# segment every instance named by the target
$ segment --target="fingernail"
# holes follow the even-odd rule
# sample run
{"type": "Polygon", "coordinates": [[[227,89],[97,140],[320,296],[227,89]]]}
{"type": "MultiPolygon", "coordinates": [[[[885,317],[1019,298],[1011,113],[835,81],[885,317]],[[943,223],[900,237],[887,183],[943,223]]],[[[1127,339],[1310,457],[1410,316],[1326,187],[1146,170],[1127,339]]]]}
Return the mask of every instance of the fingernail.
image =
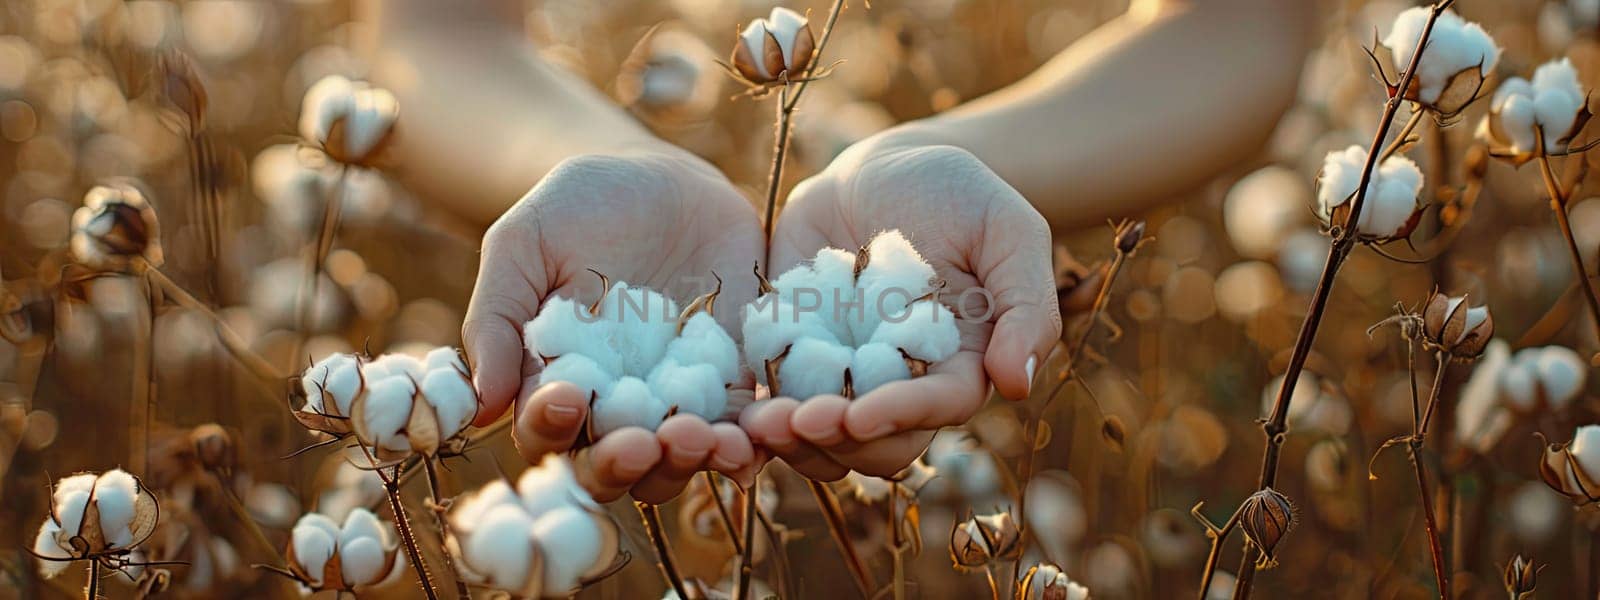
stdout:
{"type": "Polygon", "coordinates": [[[697,451],[677,446],[671,448],[670,452],[674,462],[681,464],[690,463],[697,463],[705,459],[705,453],[702,451],[697,451]]]}
{"type": "Polygon", "coordinates": [[[557,427],[565,428],[577,426],[581,421],[581,415],[579,410],[574,407],[556,404],[547,404],[544,410],[546,420],[551,424],[557,427]]]}
{"type": "Polygon", "coordinates": [[[1025,369],[1027,380],[1027,389],[1030,395],[1037,365],[1037,357],[1034,355],[1030,355],[1025,365],[1025,369]]]}

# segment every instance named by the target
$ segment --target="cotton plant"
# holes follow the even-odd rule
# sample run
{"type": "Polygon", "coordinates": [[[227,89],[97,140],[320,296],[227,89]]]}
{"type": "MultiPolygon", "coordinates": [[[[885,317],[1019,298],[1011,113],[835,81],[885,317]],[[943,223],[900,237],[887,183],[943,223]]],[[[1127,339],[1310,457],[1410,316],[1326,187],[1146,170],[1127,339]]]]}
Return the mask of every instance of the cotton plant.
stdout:
{"type": "Polygon", "coordinates": [[[892,229],[878,234],[856,253],[833,248],[822,248],[810,263],[796,266],[765,285],[761,297],[744,309],[743,326],[745,360],[773,396],[783,395],[803,399],[827,393],[856,398],[888,383],[923,376],[932,365],[953,356],[961,343],[954,313],[936,300],[936,273],[901,232],[892,229]]]}
{"type": "Polygon", "coordinates": [[[740,30],[736,44],[730,59],[731,71],[743,82],[755,88],[780,85],[786,80],[794,81],[802,78],[810,67],[816,50],[816,41],[806,16],[787,8],[779,6],[773,8],[768,17],[755,19],[740,30]]]}
{"type": "Polygon", "coordinates": [[[60,575],[71,562],[91,561],[93,573],[97,574],[101,566],[120,571],[140,562],[133,552],[154,533],[160,512],[155,496],[134,476],[118,468],[100,474],[80,473],[60,479],[51,491],[49,513],[37,532],[30,550],[37,560],[39,574],[47,579],[60,575]]]}
{"type": "MultiPolygon", "coordinates": [[[[1420,198],[1423,176],[1416,163],[1403,156],[1390,156],[1374,166],[1367,185],[1356,233],[1359,239],[1372,243],[1383,243],[1406,238],[1416,227],[1425,206],[1420,198]]],[[[1368,157],[1367,149],[1355,144],[1345,149],[1328,153],[1318,180],[1317,201],[1317,215],[1327,227],[1344,223],[1353,205],[1368,157]]]]}
{"type": "Polygon", "coordinates": [[[1498,381],[1501,400],[1513,412],[1525,414],[1548,410],[1562,410],[1570,406],[1583,389],[1589,367],[1576,351],[1559,345],[1521,349],[1512,355],[1508,364],[1499,372],[1498,381]]]}
{"type": "Polygon", "coordinates": [[[285,555],[289,571],[307,593],[326,591],[348,591],[359,592],[395,579],[404,570],[405,558],[399,551],[400,543],[393,526],[380,521],[373,513],[364,508],[355,508],[345,517],[342,524],[321,513],[307,513],[291,529],[289,549],[285,555]]]}
{"type": "Polygon", "coordinates": [[[729,388],[740,381],[742,371],[736,344],[714,318],[715,301],[720,289],[699,297],[681,311],[674,301],[657,291],[620,281],[612,284],[602,276],[603,297],[587,306],[568,298],[553,297],[524,328],[526,351],[546,364],[540,375],[540,385],[562,381],[572,384],[593,401],[587,428],[591,440],[627,426],[653,430],[674,413],[694,414],[708,421],[722,418],[728,407],[729,388]]]}
{"type": "MultiPolygon", "coordinates": [[[[1477,98],[1487,78],[1499,61],[1501,50],[1481,25],[1465,20],[1452,11],[1445,11],[1435,22],[1408,89],[1404,90],[1404,97],[1438,113],[1441,118],[1448,119],[1456,115],[1477,98]]],[[[1409,8],[1397,16],[1381,45],[1390,52],[1392,67],[1399,71],[1407,69],[1430,17],[1430,7],[1409,8]]]]}
{"type": "Polygon", "coordinates": [[[70,247],[73,258],[84,265],[97,270],[119,272],[141,272],[147,268],[158,268],[164,263],[164,255],[161,243],[159,221],[153,207],[139,187],[130,182],[118,180],[95,186],[84,195],[84,204],[73,213],[70,247]]]}
{"type": "Polygon", "coordinates": [[[464,579],[474,584],[525,598],[568,597],[588,582],[605,576],[616,568],[619,557],[620,530],[597,502],[580,486],[567,459],[549,454],[539,466],[527,469],[514,484],[499,479],[455,501],[448,515],[450,535],[444,544],[464,579]]]}
{"type": "Polygon", "coordinates": [[[1571,145],[1583,131],[1592,115],[1587,107],[1588,96],[1570,59],[1561,58],[1541,65],[1534,71],[1531,80],[1513,76],[1501,84],[1492,99],[1490,112],[1480,124],[1478,135],[1489,143],[1492,155],[1519,165],[1540,156],[1558,156],[1581,151],[1587,148],[1570,149],[1571,145]]]}
{"type": "Polygon", "coordinates": [[[334,353],[307,368],[299,382],[306,402],[293,414],[306,428],[336,436],[352,434],[380,460],[388,461],[403,458],[415,452],[429,457],[459,450],[466,429],[476,415],[477,397],[465,362],[456,348],[440,347],[429,351],[423,358],[394,353],[367,360],[356,354],[334,353]]]}
{"type": "Polygon", "coordinates": [[[399,113],[398,101],[390,91],[359,81],[354,81],[338,75],[330,75],[314,83],[304,94],[298,129],[303,139],[323,150],[328,156],[341,163],[371,167],[392,140],[399,113]]]}
{"type": "Polygon", "coordinates": [[[1580,505],[1589,505],[1600,501],[1600,425],[1585,425],[1576,429],[1571,440],[1564,444],[1549,444],[1545,450],[1539,468],[1540,476],[1548,486],[1580,505]]]}

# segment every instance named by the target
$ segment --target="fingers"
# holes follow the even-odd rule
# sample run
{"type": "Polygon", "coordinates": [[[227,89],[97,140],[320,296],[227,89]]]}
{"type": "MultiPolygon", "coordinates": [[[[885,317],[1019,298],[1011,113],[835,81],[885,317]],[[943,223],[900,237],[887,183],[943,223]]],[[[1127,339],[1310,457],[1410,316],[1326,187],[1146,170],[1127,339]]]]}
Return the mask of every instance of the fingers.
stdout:
{"type": "Polygon", "coordinates": [[[632,495],[638,500],[654,504],[664,503],[679,494],[694,475],[701,470],[717,445],[717,441],[709,424],[697,416],[686,414],[680,414],[667,419],[657,429],[654,442],[659,445],[661,459],[654,469],[650,470],[632,489],[632,495]]]}
{"type": "Polygon", "coordinates": [[[909,431],[892,435],[875,441],[865,443],[849,442],[827,449],[826,453],[835,461],[865,475],[883,478],[892,478],[914,461],[925,451],[937,431],[932,429],[909,431]]]}
{"type": "Polygon", "coordinates": [[[717,442],[708,461],[711,468],[732,478],[745,488],[753,485],[755,474],[760,465],[756,451],[747,434],[737,424],[724,422],[711,424],[712,430],[717,442]]]}
{"type": "Polygon", "coordinates": [[[889,383],[871,391],[848,404],[843,414],[842,427],[852,440],[870,442],[898,433],[917,430],[931,430],[966,422],[982,405],[987,395],[987,384],[978,353],[963,351],[937,365],[926,375],[913,379],[889,383]]]}
{"type": "Polygon", "coordinates": [[[1007,187],[1002,194],[997,194],[986,217],[985,231],[995,233],[983,237],[973,261],[974,271],[982,286],[994,295],[994,328],[982,365],[1002,396],[1015,400],[1028,397],[1036,369],[1060,337],[1061,327],[1060,309],[1051,264],[1051,236],[1047,222],[1014,191],[1007,187]]]}
{"type": "Polygon", "coordinates": [[[519,406],[513,429],[513,439],[522,457],[531,464],[536,464],[545,454],[567,450],[572,446],[583,427],[589,408],[589,399],[583,391],[567,382],[554,382],[539,387],[519,406]]]}
{"type": "Polygon", "coordinates": [[[749,436],[751,441],[782,459],[792,468],[803,475],[819,481],[833,481],[843,478],[850,470],[830,458],[820,450],[794,433],[790,419],[801,404],[792,398],[777,398],[756,402],[740,414],[740,426],[749,436]]]}
{"type": "Polygon", "coordinates": [[[512,227],[498,222],[485,237],[478,277],[462,328],[464,347],[473,372],[473,383],[478,392],[480,406],[474,421],[476,426],[485,426],[499,418],[519,395],[524,374],[524,353],[521,330],[522,324],[531,319],[542,296],[531,282],[541,280],[543,266],[536,253],[528,251],[532,239],[506,232],[512,227]],[[523,263],[528,263],[530,271],[524,271],[523,263]]]}
{"type": "Polygon", "coordinates": [[[634,486],[653,468],[662,460],[662,447],[657,443],[655,434],[641,428],[630,427],[614,431],[605,436],[594,445],[580,451],[574,459],[574,469],[580,483],[597,501],[608,502],[617,498],[634,486]]]}

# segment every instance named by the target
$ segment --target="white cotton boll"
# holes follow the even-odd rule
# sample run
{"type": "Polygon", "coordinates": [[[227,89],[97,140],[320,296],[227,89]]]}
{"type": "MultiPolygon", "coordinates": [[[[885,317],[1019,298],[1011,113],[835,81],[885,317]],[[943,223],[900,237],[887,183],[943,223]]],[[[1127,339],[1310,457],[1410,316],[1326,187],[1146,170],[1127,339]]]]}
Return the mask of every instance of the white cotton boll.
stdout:
{"type": "Polygon", "coordinates": [[[103,534],[108,544],[118,548],[126,548],[136,541],[132,537],[131,527],[136,511],[136,503],[139,493],[138,484],[133,476],[119,469],[103,473],[95,483],[94,498],[99,515],[103,534]]]}
{"type": "Polygon", "coordinates": [[[58,492],[55,499],[54,509],[56,518],[60,521],[62,531],[69,537],[79,535],[91,494],[86,491],[73,490],[63,494],[58,492]]]}
{"type": "Polygon", "coordinates": [[[560,507],[575,503],[588,508],[600,507],[579,483],[569,461],[552,453],[546,456],[538,467],[528,469],[519,477],[516,488],[517,496],[521,505],[529,514],[537,516],[560,507]]]}
{"type": "Polygon", "coordinates": [[[502,505],[493,508],[483,515],[478,528],[469,538],[462,549],[465,561],[473,571],[483,576],[487,585],[496,589],[517,590],[523,588],[530,579],[529,567],[534,561],[534,546],[532,537],[533,519],[519,507],[502,505]]]}
{"type": "Polygon", "coordinates": [[[422,360],[409,354],[397,353],[390,353],[378,357],[371,362],[364,365],[364,369],[370,369],[370,371],[364,371],[369,380],[385,376],[390,377],[409,377],[416,380],[420,380],[426,372],[426,367],[422,360]]]}
{"type": "Polygon", "coordinates": [[[794,55],[796,42],[801,28],[807,25],[807,19],[796,11],[779,6],[773,8],[769,15],[767,26],[769,31],[778,42],[786,66],[796,64],[794,55]]]}
{"type": "Polygon", "coordinates": [[[1585,475],[1600,474],[1600,425],[1587,425],[1578,428],[1575,432],[1568,451],[1576,458],[1578,465],[1585,475]]]}
{"type": "Polygon", "coordinates": [[[364,508],[356,508],[347,515],[340,530],[338,541],[340,547],[359,539],[367,538],[382,541],[385,537],[385,531],[383,526],[376,516],[370,511],[364,508]]]}
{"type": "Polygon", "coordinates": [[[350,80],[341,76],[331,75],[318,81],[307,90],[303,98],[299,129],[300,135],[307,140],[322,141],[327,139],[335,122],[349,112],[355,87],[350,80]]]}
{"type": "Polygon", "coordinates": [[[455,347],[443,346],[429,351],[423,359],[425,371],[432,371],[450,368],[455,369],[462,373],[467,373],[468,369],[459,352],[455,347]]]}
{"type": "Polygon", "coordinates": [[[598,438],[618,429],[632,426],[654,431],[665,418],[668,407],[652,394],[646,382],[636,377],[627,376],[618,380],[613,386],[609,394],[598,396],[590,416],[592,429],[598,438]]]}
{"type": "Polygon", "coordinates": [[[765,361],[775,358],[802,338],[808,338],[838,343],[839,339],[832,334],[816,312],[801,312],[793,305],[768,295],[745,307],[742,329],[744,338],[744,353],[746,362],[761,384],[766,385],[765,361]]]}
{"type": "Polygon", "coordinates": [[[581,578],[593,570],[603,549],[603,533],[592,515],[578,507],[566,506],[552,510],[537,517],[532,528],[534,539],[542,550],[545,558],[544,589],[547,593],[559,593],[576,588],[581,578]]]}
{"type": "Polygon", "coordinates": [[[306,370],[301,379],[301,386],[306,395],[308,405],[320,412],[329,411],[322,404],[324,391],[332,396],[335,401],[339,415],[348,416],[350,405],[361,386],[360,362],[353,354],[343,353],[333,353],[314,364],[306,370]]]}
{"type": "Polygon", "coordinates": [[[476,414],[477,398],[473,388],[465,376],[452,368],[430,371],[424,378],[421,385],[421,392],[427,403],[433,407],[438,418],[441,439],[449,439],[464,430],[476,414]]]}
{"type": "Polygon", "coordinates": [[[1534,130],[1537,120],[1535,101],[1532,96],[1515,95],[1507,99],[1498,110],[1503,129],[1510,138],[1512,150],[1516,152],[1531,152],[1537,144],[1537,135],[1534,130]]]}
{"type": "Polygon", "coordinates": [[[854,341],[870,340],[880,322],[902,316],[907,304],[931,291],[936,275],[933,269],[898,230],[890,230],[878,234],[868,244],[868,264],[858,276],[856,287],[861,290],[860,301],[864,302],[862,319],[852,318],[848,321],[854,341]]]}
{"type": "Polygon", "coordinates": [[[385,547],[386,532],[375,515],[363,508],[359,508],[352,511],[346,518],[337,543],[337,548],[341,561],[341,570],[345,581],[354,585],[366,585],[376,582],[383,577],[387,554],[385,547]]]}
{"type": "MultiPolygon", "coordinates": [[[[1479,24],[1466,21],[1452,11],[1442,13],[1434,25],[1415,76],[1420,86],[1419,99],[1429,103],[1436,102],[1452,77],[1464,70],[1478,66],[1481,75],[1487,75],[1498,62],[1500,50],[1479,24]]],[[[1407,68],[1429,18],[1430,9],[1426,7],[1413,7],[1397,16],[1388,36],[1384,38],[1383,44],[1392,50],[1396,69],[1407,68]]]]}
{"type": "Polygon", "coordinates": [[[367,155],[392,127],[398,116],[398,102],[392,93],[384,89],[367,87],[356,92],[350,101],[344,131],[345,151],[348,156],[358,157],[367,155]]]}
{"type": "Polygon", "coordinates": [[[910,379],[911,374],[902,354],[897,347],[879,342],[866,344],[856,349],[850,367],[852,378],[853,391],[858,398],[885,384],[895,381],[910,379]]]}
{"type": "Polygon", "coordinates": [[[499,506],[507,506],[520,507],[521,500],[508,482],[500,479],[495,479],[486,484],[476,492],[465,496],[454,503],[450,515],[450,527],[455,534],[464,536],[471,534],[479,528],[482,518],[492,509],[499,506]]]}
{"type": "MultiPolygon", "coordinates": [[[[32,546],[33,554],[50,559],[66,559],[71,555],[57,543],[57,534],[62,530],[52,519],[46,519],[41,525],[32,546]]],[[[41,576],[47,579],[53,578],[61,574],[70,563],[64,560],[38,560],[38,571],[41,576]]]]}
{"type": "Polygon", "coordinates": [[[650,374],[647,382],[653,395],[670,408],[677,405],[679,411],[697,415],[709,421],[720,417],[727,404],[727,389],[716,368],[708,364],[681,365],[669,357],[658,365],[650,374]]]}
{"type": "Polygon", "coordinates": [[[1499,374],[1499,389],[1502,397],[1509,406],[1520,411],[1531,411],[1535,406],[1537,399],[1537,379],[1534,372],[1526,365],[1514,361],[1499,374]]]}
{"type": "Polygon", "coordinates": [[[295,559],[301,568],[310,577],[312,586],[321,586],[324,568],[336,551],[337,527],[323,515],[312,513],[302,517],[291,532],[291,543],[295,559]]]}
{"type": "Polygon", "coordinates": [[[821,305],[818,309],[818,313],[831,333],[842,342],[853,344],[865,341],[854,337],[851,322],[863,322],[866,308],[858,301],[859,293],[855,279],[854,268],[856,257],[854,253],[835,248],[820,249],[812,262],[812,268],[815,274],[814,280],[821,305]]]}
{"type": "Polygon", "coordinates": [[[730,384],[738,381],[740,361],[737,345],[708,312],[698,312],[688,320],[679,336],[670,342],[665,353],[665,359],[688,365],[705,364],[713,367],[723,382],[730,384]]]}
{"type": "Polygon", "coordinates": [[[1571,60],[1563,58],[1543,64],[1535,72],[1531,82],[1518,78],[1509,79],[1495,92],[1491,108],[1500,121],[1500,130],[1510,139],[1505,140],[1514,152],[1531,152],[1535,145],[1535,128],[1544,135],[1546,152],[1557,152],[1563,150],[1561,140],[1571,129],[1579,112],[1585,108],[1586,96],[1571,60]]]}
{"type": "Polygon", "coordinates": [[[747,25],[740,33],[740,41],[751,53],[756,59],[750,63],[756,71],[764,78],[770,78],[776,74],[769,73],[763,60],[765,44],[768,34],[767,21],[762,19],[756,19],[747,25]]]}
{"type": "Polygon", "coordinates": [[[928,300],[911,304],[909,313],[898,319],[887,319],[877,327],[870,339],[870,343],[881,343],[903,350],[912,358],[932,362],[940,362],[952,356],[960,347],[960,334],[956,324],[954,314],[946,307],[934,301],[928,300]]]}
{"type": "Polygon", "coordinates": [[[839,394],[843,391],[844,373],[850,366],[854,356],[853,349],[831,341],[809,338],[802,338],[794,343],[781,365],[779,372],[781,395],[801,400],[823,394],[839,394]]]}
{"type": "Polygon", "coordinates": [[[1500,375],[1510,360],[1509,344],[1500,338],[1489,341],[1484,353],[1477,362],[1468,381],[1461,389],[1457,406],[1455,434],[1458,442],[1482,452],[1503,432],[1494,431],[1496,419],[1494,415],[1499,409],[1498,403],[1500,375]]]}
{"type": "Polygon", "coordinates": [[[400,377],[388,377],[369,384],[363,415],[365,426],[372,439],[366,441],[375,446],[394,451],[403,452],[410,449],[408,436],[402,430],[407,426],[412,408],[415,389],[410,380],[400,377]]]}
{"type": "MultiPolygon", "coordinates": [[[[1413,161],[1401,156],[1394,156],[1386,160],[1372,172],[1357,229],[1363,235],[1385,238],[1397,235],[1418,209],[1417,200],[1422,184],[1422,173],[1413,161]]],[[[1334,209],[1354,200],[1367,156],[1367,149],[1353,145],[1342,151],[1332,152],[1326,156],[1318,190],[1319,215],[1325,223],[1331,222],[1334,209]]]]}
{"type": "Polygon", "coordinates": [[[640,287],[630,287],[624,281],[613,284],[600,308],[601,320],[610,323],[613,328],[610,344],[622,358],[622,374],[637,377],[644,377],[665,353],[667,344],[677,335],[676,321],[680,310],[675,302],[656,291],[640,287]]]}
{"type": "Polygon", "coordinates": [[[589,312],[587,307],[569,298],[557,297],[548,300],[538,314],[524,326],[524,345],[533,356],[556,358],[576,353],[587,357],[614,376],[622,375],[622,364],[621,357],[609,342],[612,336],[613,323],[589,312]]]}
{"type": "Polygon", "coordinates": [[[1569,405],[1582,389],[1585,381],[1587,366],[1577,352],[1563,346],[1547,346],[1537,355],[1535,366],[1540,383],[1546,394],[1547,399],[1553,407],[1559,409],[1569,405]]]}
{"type": "Polygon", "coordinates": [[[546,365],[540,373],[540,385],[558,381],[571,383],[589,397],[608,395],[617,378],[586,355],[574,353],[564,355],[546,365]]]}

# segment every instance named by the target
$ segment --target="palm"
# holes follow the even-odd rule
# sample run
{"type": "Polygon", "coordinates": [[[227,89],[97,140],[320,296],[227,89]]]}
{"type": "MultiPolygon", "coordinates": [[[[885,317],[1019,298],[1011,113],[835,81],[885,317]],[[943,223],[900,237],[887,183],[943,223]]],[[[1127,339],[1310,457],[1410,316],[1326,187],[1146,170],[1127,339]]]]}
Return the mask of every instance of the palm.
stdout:
{"type": "Polygon", "coordinates": [[[778,274],[828,246],[855,250],[881,230],[900,229],[946,283],[940,300],[956,310],[963,339],[958,354],[933,366],[924,378],[887,385],[852,401],[836,397],[818,397],[802,403],[780,398],[746,412],[746,430],[807,473],[824,478],[842,476],[845,468],[886,476],[905,466],[919,454],[938,427],[964,422],[983,404],[992,374],[1002,392],[1011,397],[1026,396],[1028,384],[1024,363],[1054,340],[1059,323],[1050,275],[1048,226],[1019,195],[969,153],[948,147],[924,147],[859,156],[845,155],[825,172],[797,187],[777,226],[771,248],[773,272],[778,274]],[[786,419],[795,436],[776,431],[786,419]],[[1003,324],[1005,339],[992,339],[992,333],[1003,324]]]}
{"type": "MultiPolygon", "coordinates": [[[[578,437],[589,401],[570,384],[540,382],[541,363],[522,349],[521,328],[551,297],[598,298],[601,288],[597,274],[661,290],[681,302],[714,288],[713,274],[725,280],[715,315],[733,333],[737,307],[751,300],[756,290],[751,260],[765,249],[753,209],[709,166],[688,156],[651,154],[625,157],[585,157],[569,160],[552,172],[493,226],[485,237],[482,264],[463,333],[482,403],[477,424],[488,424],[515,404],[515,440],[527,460],[570,448],[578,437]]],[[[708,466],[741,477],[754,466],[754,452],[746,435],[733,423],[708,423],[694,415],[673,415],[654,432],[631,428],[610,433],[577,457],[586,484],[598,497],[607,499],[629,490],[642,499],[661,502],[676,494],[693,473],[708,466]]],[[[752,395],[747,390],[730,396],[731,407],[746,405],[752,395]]]]}

